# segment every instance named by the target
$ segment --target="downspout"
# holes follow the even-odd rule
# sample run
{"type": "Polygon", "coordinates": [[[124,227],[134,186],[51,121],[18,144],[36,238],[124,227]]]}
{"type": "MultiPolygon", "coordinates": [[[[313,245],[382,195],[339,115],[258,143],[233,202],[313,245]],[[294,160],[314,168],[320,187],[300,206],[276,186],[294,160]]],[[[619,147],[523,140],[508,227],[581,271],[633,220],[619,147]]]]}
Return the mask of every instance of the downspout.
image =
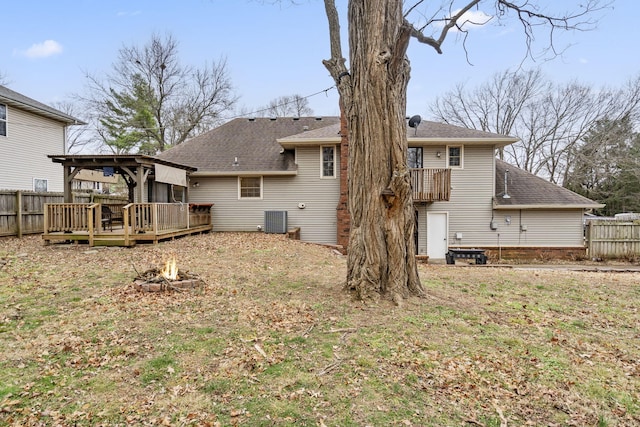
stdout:
{"type": "Polygon", "coordinates": [[[62,150],[63,150],[62,154],[66,155],[68,147],[67,146],[67,133],[68,125],[65,125],[63,128],[63,139],[62,150]]]}

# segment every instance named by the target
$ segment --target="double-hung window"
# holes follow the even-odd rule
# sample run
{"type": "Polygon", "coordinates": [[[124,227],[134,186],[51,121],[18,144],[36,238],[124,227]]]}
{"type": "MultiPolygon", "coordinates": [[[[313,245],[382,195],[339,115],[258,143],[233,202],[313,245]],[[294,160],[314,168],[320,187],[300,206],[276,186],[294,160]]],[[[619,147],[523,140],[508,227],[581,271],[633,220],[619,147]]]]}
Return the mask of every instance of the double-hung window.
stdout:
{"type": "Polygon", "coordinates": [[[7,108],[5,104],[0,104],[0,136],[7,136],[7,108]]]}
{"type": "Polygon", "coordinates": [[[335,146],[321,146],[321,178],[335,178],[336,151],[335,146]]]}
{"type": "Polygon", "coordinates": [[[463,169],[463,154],[464,150],[462,145],[457,146],[447,146],[447,163],[450,168],[456,168],[463,169]]]}
{"type": "Polygon", "coordinates": [[[239,199],[258,199],[262,198],[262,176],[252,176],[250,177],[239,177],[238,181],[239,191],[239,199]]]}

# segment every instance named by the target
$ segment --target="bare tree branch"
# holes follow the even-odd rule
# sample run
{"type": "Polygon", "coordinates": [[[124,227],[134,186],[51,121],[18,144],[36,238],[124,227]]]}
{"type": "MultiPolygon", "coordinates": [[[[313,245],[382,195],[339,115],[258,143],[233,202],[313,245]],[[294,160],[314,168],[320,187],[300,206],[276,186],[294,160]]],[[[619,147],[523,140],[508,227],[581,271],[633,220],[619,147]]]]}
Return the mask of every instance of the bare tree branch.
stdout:
{"type": "Polygon", "coordinates": [[[470,128],[520,137],[520,141],[504,148],[500,154],[502,158],[519,167],[547,178],[554,183],[563,183],[574,160],[572,156],[578,146],[582,145],[584,137],[594,123],[605,119],[616,120],[624,116],[637,114],[640,101],[640,88],[632,83],[622,89],[596,89],[577,82],[555,84],[543,76],[539,70],[513,72],[507,71],[497,74],[489,81],[472,90],[461,85],[437,98],[431,108],[431,112],[437,120],[470,128]]]}
{"type": "Polygon", "coordinates": [[[148,43],[142,46],[122,46],[111,71],[104,78],[86,73],[88,94],[82,98],[93,120],[96,129],[96,137],[116,151],[143,150],[150,155],[181,143],[187,139],[210,129],[219,123],[224,112],[232,108],[238,97],[234,96],[225,58],[209,63],[200,68],[180,64],[177,41],[170,35],[163,38],[154,34],[148,43]]]}
{"type": "MultiPolygon", "coordinates": [[[[66,132],[66,149],[68,154],[76,154],[82,151],[91,145],[91,140],[88,134],[88,125],[75,125],[73,126],[68,126],[66,132]]],[[[52,104],[53,107],[71,116],[75,116],[76,117],[81,116],[80,105],[76,104],[71,101],[62,101],[60,102],[56,102],[52,104]]]]}
{"type": "Polygon", "coordinates": [[[528,0],[522,0],[518,2],[503,0],[493,0],[494,16],[483,22],[475,22],[470,20],[465,16],[472,9],[491,2],[484,0],[477,0],[462,2],[460,8],[457,1],[449,0],[449,13],[442,18],[431,18],[419,27],[409,21],[409,15],[419,13],[418,6],[423,5],[424,1],[418,1],[408,8],[405,14],[405,25],[410,25],[412,37],[421,43],[431,46],[439,53],[443,52],[442,45],[453,28],[464,34],[463,47],[466,53],[466,40],[469,34],[467,28],[469,24],[484,25],[493,20],[502,22],[514,16],[521,25],[525,36],[526,56],[534,59],[533,48],[533,43],[536,39],[536,27],[544,28],[548,33],[548,41],[542,52],[552,51],[552,56],[558,56],[564,50],[558,50],[555,41],[556,30],[572,30],[583,31],[593,29],[598,21],[593,16],[595,12],[601,11],[611,6],[612,1],[604,0],[587,0],[578,6],[576,11],[557,14],[543,11],[540,6],[528,0]],[[442,23],[443,27],[437,36],[426,34],[426,29],[438,23],[442,23]]]}

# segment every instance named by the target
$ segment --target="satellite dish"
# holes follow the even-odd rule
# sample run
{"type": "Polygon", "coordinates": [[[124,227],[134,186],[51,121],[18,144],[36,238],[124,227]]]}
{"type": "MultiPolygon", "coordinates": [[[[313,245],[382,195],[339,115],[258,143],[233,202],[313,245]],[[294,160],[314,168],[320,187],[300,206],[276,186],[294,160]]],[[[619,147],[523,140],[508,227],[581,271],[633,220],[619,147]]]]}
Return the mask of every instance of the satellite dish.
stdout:
{"type": "Polygon", "coordinates": [[[413,115],[409,120],[408,125],[413,128],[415,128],[415,130],[414,134],[418,135],[417,134],[417,128],[421,121],[421,116],[419,115],[413,115]]]}

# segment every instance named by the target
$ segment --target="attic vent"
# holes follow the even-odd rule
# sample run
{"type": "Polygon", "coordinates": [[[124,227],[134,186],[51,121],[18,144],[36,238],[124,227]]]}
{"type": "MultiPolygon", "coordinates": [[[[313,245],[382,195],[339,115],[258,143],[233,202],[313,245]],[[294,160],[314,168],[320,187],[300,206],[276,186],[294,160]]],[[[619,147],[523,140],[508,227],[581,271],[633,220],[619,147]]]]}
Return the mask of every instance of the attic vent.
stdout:
{"type": "Polygon", "coordinates": [[[270,119],[271,121],[275,121],[278,119],[275,117],[271,117],[270,119]]]}
{"type": "Polygon", "coordinates": [[[316,117],[315,120],[317,121],[321,121],[322,119],[322,117],[316,117]]]}
{"type": "Polygon", "coordinates": [[[253,118],[248,118],[248,121],[253,122],[255,121],[255,118],[251,117],[253,118]]]}
{"type": "Polygon", "coordinates": [[[297,121],[301,118],[297,117],[293,117],[294,122],[295,121],[297,121]]]}
{"type": "Polygon", "coordinates": [[[285,234],[287,231],[287,220],[288,215],[287,211],[264,211],[264,224],[265,222],[264,232],[266,233],[285,234]]]}

